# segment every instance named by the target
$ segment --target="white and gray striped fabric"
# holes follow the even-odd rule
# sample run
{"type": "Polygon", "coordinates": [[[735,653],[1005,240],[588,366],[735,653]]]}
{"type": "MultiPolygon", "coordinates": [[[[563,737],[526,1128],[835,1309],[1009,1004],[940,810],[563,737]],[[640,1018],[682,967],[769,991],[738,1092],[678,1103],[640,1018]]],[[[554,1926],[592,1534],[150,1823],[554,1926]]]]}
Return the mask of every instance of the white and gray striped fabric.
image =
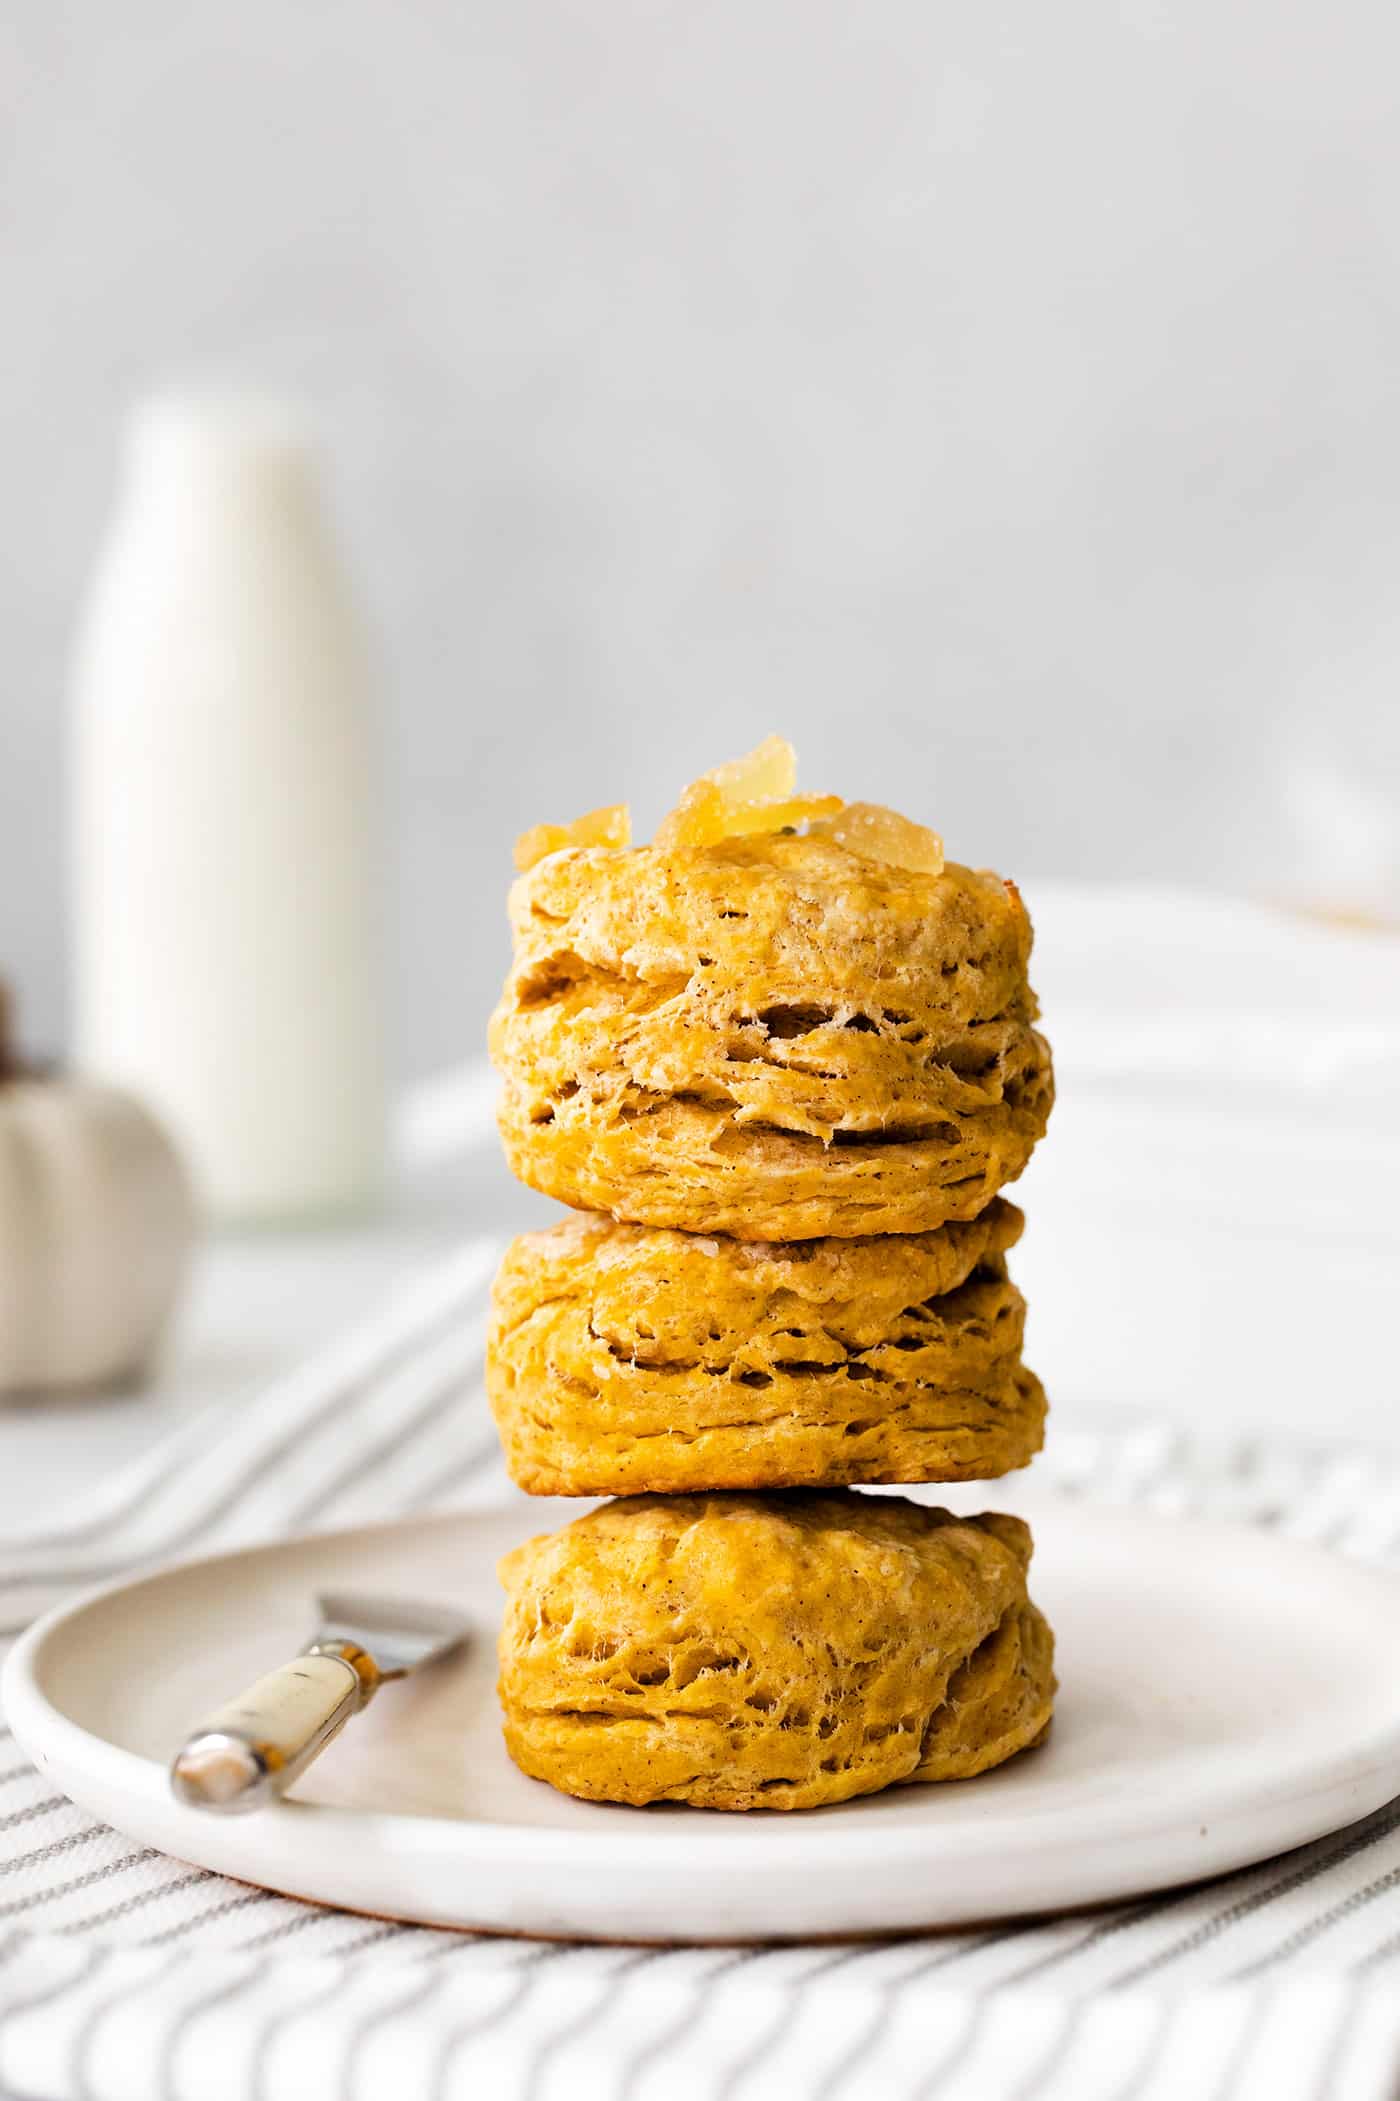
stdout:
{"type": "MultiPolygon", "coordinates": [[[[476,2101],[1018,2101],[1251,2101],[1390,2101],[1400,2090],[1400,1803],[1289,1857],[1206,1886],[1100,1913],[900,1943],[661,1950],[520,1942],[381,1924],[252,1889],[138,1847],[54,1793],[0,1725],[0,2089],[25,2101],[476,2101]]],[[[484,1289],[496,1249],[478,1242],[342,1347],[215,1426],[200,1422],[85,1507],[0,1556],[0,1622],[8,1639],[56,1597],[146,1560],[442,1505],[476,1506],[509,1494],[481,1391],[484,1289]]],[[[1237,1516],[1374,1558],[1400,1557],[1400,1468],[1367,1455],[1204,1450],[1166,1429],[1093,1435],[1059,1428],[1040,1467],[1063,1493],[1237,1516]]]]}

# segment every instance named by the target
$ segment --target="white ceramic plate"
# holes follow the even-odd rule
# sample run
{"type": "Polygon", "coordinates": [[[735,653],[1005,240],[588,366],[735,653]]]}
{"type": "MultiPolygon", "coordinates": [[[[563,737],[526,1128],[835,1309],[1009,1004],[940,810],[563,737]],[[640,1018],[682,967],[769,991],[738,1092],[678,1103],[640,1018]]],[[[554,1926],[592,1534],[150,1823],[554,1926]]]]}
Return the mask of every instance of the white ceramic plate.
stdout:
{"type": "Polygon", "coordinates": [[[3,1696],[18,1739],[65,1793],[133,1838],[214,1870],[322,1902],[414,1920],[533,1934],[658,1940],[864,1934],[934,1927],[1113,1900],[1239,1866],[1334,1830],[1400,1792],[1400,1582],[1258,1533],[1042,1501],[1025,1494],[1038,1534],[1033,1589],[1057,1628],[1062,1693],[1049,1745],[971,1783],[899,1789],[825,1811],[724,1816],[669,1807],[640,1811],[575,1803],[518,1774],[503,1751],[493,1693],[497,1555],[519,1538],[577,1514],[578,1505],[539,1504],[348,1532],[196,1562],[90,1596],[41,1621],[11,1653],[3,1696]],[[227,1820],[179,1807],[167,1793],[165,1762],[189,1726],[306,1637],[318,1587],[347,1585],[466,1601],[481,1628],[469,1660],[385,1693],[305,1777],[296,1800],[255,1816],[227,1820]]]}

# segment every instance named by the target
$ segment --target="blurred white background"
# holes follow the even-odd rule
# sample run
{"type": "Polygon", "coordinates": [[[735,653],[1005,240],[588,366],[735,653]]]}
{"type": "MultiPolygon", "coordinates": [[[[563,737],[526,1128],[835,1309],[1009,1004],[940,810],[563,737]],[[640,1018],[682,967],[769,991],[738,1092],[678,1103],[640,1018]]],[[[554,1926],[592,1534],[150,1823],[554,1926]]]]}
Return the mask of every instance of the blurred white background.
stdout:
{"type": "Polygon", "coordinates": [[[304,396],[323,432],[342,533],[381,648],[392,899],[394,1066],[408,1078],[475,1049],[505,953],[502,892],[515,831],[630,791],[647,825],[688,775],[778,727],[798,740],[809,785],[895,801],[944,828],[952,850],[1025,876],[1147,877],[1325,902],[1383,902],[1396,872],[1381,797],[1394,742],[1400,463],[1400,32],[1381,0],[953,6],[934,0],[665,4],[595,0],[126,2],[122,7],[11,0],[1,24],[6,256],[0,788],[0,957],[19,982],[31,1041],[57,1046],[67,1031],[61,777],[69,635],[115,484],[120,420],[134,396],[169,379],[246,379],[304,396]]]}

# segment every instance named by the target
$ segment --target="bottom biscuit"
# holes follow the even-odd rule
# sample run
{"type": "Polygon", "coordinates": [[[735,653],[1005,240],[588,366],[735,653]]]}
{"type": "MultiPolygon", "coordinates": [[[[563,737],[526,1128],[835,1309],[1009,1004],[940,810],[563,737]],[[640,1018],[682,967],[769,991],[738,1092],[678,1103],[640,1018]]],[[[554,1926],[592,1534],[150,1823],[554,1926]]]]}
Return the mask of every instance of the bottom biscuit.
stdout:
{"type": "Polygon", "coordinates": [[[500,1565],[509,1600],[500,1640],[500,1692],[508,1751],[523,1771],[577,1797],[640,1805],[664,1800],[723,1810],[811,1808],[906,1782],[972,1777],[1040,1741],[1049,1725],[1055,1686],[1051,1630],[1025,1592],[1031,1533],[1019,1519],[992,1514],[966,1519],[897,1497],[799,1491],[632,1497],[608,1504],[511,1552],[500,1565]]]}

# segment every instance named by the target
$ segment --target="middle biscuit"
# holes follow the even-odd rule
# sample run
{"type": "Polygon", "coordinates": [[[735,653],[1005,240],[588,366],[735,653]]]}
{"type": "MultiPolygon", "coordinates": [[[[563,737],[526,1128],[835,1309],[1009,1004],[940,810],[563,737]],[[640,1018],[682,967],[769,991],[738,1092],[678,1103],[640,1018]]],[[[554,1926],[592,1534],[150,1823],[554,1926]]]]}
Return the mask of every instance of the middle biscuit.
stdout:
{"type": "Polygon", "coordinates": [[[1004,1257],[1024,1223],[1016,1207],[998,1198],[975,1219],[918,1235],[776,1243],[743,1242],[579,1217],[512,1243],[495,1282],[486,1382],[513,1479],[532,1494],[587,1495],[971,1480],[994,1477],[1026,1464],[1042,1443],[1045,1401],[1040,1382],[1020,1363],[1025,1303],[1007,1277],[1004,1257]]]}

